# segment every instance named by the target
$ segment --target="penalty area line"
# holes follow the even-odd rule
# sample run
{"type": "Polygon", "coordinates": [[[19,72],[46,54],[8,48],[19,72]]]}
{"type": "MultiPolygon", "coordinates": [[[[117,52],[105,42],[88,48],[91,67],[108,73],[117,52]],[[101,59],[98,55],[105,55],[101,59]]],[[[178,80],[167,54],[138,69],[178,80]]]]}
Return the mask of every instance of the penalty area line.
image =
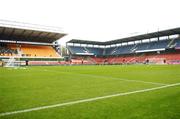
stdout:
{"type": "Polygon", "coordinates": [[[46,109],[52,108],[61,107],[69,105],[77,104],[81,103],[90,102],[98,100],[106,99],[114,97],[123,96],[133,94],[147,92],[157,90],[171,87],[178,86],[180,85],[180,83],[174,83],[176,84],[171,84],[157,87],[151,88],[140,90],[133,91],[129,92],[120,93],[109,95],[96,97],[87,99],[85,99],[74,101],[62,103],[51,105],[43,106],[32,108],[21,110],[14,111],[8,112],[0,113],[0,117],[4,116],[17,114],[22,113],[36,111],[46,109]]]}
{"type": "Polygon", "coordinates": [[[44,69],[44,71],[51,72],[61,73],[65,73],[68,74],[66,73],[70,74],[82,76],[89,76],[95,78],[104,78],[108,79],[106,78],[112,79],[124,81],[131,82],[143,83],[147,84],[160,85],[169,85],[167,84],[155,82],[144,81],[138,80],[131,80],[133,79],[129,80],[131,79],[120,78],[107,76],[96,75],[86,74],[76,73],[76,74],[69,72],[56,71],[52,71],[50,70],[44,69]]]}

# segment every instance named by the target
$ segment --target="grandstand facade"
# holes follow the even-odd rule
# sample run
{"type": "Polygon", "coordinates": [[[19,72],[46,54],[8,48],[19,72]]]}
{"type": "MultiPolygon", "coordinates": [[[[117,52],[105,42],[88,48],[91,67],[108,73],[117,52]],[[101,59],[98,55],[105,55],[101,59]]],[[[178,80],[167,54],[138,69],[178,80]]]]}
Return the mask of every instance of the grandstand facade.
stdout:
{"type": "Polygon", "coordinates": [[[67,47],[69,51],[73,61],[78,64],[78,60],[82,60],[86,61],[87,64],[128,64],[141,63],[166,64],[180,64],[180,28],[173,28],[175,29],[171,29],[155,32],[134,36],[120,39],[104,42],[91,41],[81,40],[72,39],[71,41],[67,42],[67,47]]]}
{"type": "Polygon", "coordinates": [[[56,41],[66,35],[65,33],[58,28],[43,26],[36,25],[32,24],[28,24],[16,22],[5,21],[1,21],[0,24],[0,62],[4,59],[9,59],[13,57],[14,58],[19,60],[23,65],[23,62],[28,61],[29,66],[30,65],[35,65],[58,64],[61,59],[62,61],[62,58],[60,54],[60,48],[56,41]]]}

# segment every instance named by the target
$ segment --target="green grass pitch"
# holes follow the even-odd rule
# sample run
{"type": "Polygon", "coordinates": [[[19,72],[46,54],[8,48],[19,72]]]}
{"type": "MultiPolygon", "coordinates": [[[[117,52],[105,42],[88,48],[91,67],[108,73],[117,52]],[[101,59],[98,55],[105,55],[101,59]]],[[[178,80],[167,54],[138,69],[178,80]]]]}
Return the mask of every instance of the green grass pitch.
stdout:
{"type": "MultiPolygon", "coordinates": [[[[180,65],[143,65],[121,66],[115,66],[42,66],[26,67],[26,69],[22,69],[0,68],[0,115],[7,112],[11,112],[28,109],[76,101],[121,93],[131,92],[135,91],[164,86],[165,85],[180,83],[180,65]]],[[[151,91],[120,96],[80,103],[58,107],[20,113],[2,116],[0,118],[5,119],[56,119],[54,118],[63,119],[180,119],[180,85],[176,86],[151,91]]]]}

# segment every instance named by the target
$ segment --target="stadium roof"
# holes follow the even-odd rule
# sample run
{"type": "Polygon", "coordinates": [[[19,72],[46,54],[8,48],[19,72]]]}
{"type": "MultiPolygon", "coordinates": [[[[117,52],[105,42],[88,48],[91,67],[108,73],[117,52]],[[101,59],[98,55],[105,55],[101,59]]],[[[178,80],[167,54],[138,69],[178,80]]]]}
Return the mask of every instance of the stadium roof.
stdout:
{"type": "Polygon", "coordinates": [[[153,38],[158,37],[167,36],[171,35],[180,34],[180,28],[173,28],[175,29],[171,29],[159,31],[145,34],[133,36],[119,39],[109,41],[105,42],[91,41],[79,40],[73,39],[68,42],[69,43],[75,43],[88,44],[92,44],[103,45],[107,45],[120,43],[124,42],[135,41],[140,40],[153,38]]]}
{"type": "Polygon", "coordinates": [[[0,40],[18,41],[33,42],[50,43],[51,43],[61,38],[67,34],[63,33],[64,32],[60,30],[60,28],[45,26],[43,26],[32,24],[23,23],[0,20],[0,40]]]}
{"type": "Polygon", "coordinates": [[[83,40],[73,39],[67,42],[68,43],[75,43],[86,44],[90,44],[101,45],[105,43],[106,42],[93,41],[83,40]]]}

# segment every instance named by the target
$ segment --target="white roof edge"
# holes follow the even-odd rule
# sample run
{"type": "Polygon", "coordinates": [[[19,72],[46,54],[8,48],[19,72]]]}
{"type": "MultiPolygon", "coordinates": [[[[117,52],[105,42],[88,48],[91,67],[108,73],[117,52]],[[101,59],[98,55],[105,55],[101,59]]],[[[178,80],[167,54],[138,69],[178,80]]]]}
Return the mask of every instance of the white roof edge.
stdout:
{"type": "Polygon", "coordinates": [[[164,51],[166,49],[164,48],[160,48],[158,49],[154,49],[144,50],[140,50],[134,51],[137,53],[145,52],[158,51],[164,51]]]}
{"type": "Polygon", "coordinates": [[[94,53],[76,53],[74,54],[81,55],[94,55],[94,53]]]}
{"type": "Polygon", "coordinates": [[[23,29],[32,30],[42,31],[47,32],[51,32],[60,33],[67,34],[61,29],[63,28],[57,27],[47,26],[35,24],[26,23],[22,22],[11,21],[5,20],[1,20],[0,18],[0,27],[4,27],[15,28],[23,29]]]}

